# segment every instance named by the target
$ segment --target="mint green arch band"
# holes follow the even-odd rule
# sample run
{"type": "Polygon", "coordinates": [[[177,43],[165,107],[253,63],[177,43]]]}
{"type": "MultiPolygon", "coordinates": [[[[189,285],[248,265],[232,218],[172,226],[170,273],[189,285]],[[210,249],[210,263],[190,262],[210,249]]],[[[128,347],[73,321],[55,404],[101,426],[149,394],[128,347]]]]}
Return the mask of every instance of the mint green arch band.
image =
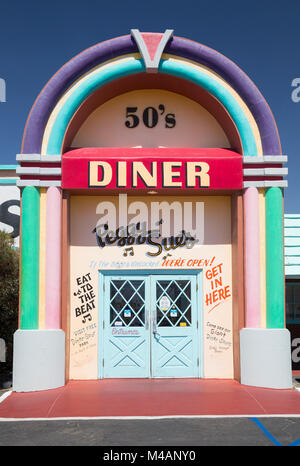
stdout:
{"type": "Polygon", "coordinates": [[[29,186],[22,189],[22,197],[21,222],[21,278],[20,301],[20,329],[38,329],[39,303],[39,243],[40,193],[39,188],[29,186]]]}
{"type": "MultiPolygon", "coordinates": [[[[141,73],[146,71],[142,60],[135,59],[113,65],[106,69],[103,69],[91,76],[75,89],[58,113],[50,133],[46,153],[48,155],[56,155],[61,153],[64,136],[71,119],[79,107],[87,98],[90,95],[102,86],[112,81],[125,76],[141,73]]],[[[257,156],[257,149],[252,129],[243,110],[239,104],[230,93],[230,92],[214,79],[202,72],[188,65],[166,60],[162,60],[159,68],[159,72],[180,77],[195,83],[204,88],[218,99],[228,111],[236,126],[240,135],[243,149],[243,155],[257,156]]]]}
{"type": "Polygon", "coordinates": [[[228,90],[215,80],[200,70],[186,64],[166,60],[162,60],[158,70],[162,73],[169,74],[191,81],[206,90],[220,101],[229,113],[237,128],[241,139],[244,156],[257,156],[257,148],[252,129],[246,116],[243,110],[228,90]]]}
{"type": "Polygon", "coordinates": [[[278,187],[271,187],[266,190],[265,199],[265,206],[266,224],[265,228],[266,240],[266,298],[267,318],[266,322],[267,328],[284,328],[285,324],[284,317],[284,264],[283,260],[284,256],[283,245],[283,196],[282,189],[278,187]]]}
{"type": "Polygon", "coordinates": [[[56,155],[61,153],[61,150],[65,133],[68,125],[72,117],[79,107],[87,98],[90,95],[98,89],[111,81],[133,74],[144,72],[145,68],[141,60],[131,60],[114,65],[106,69],[101,70],[93,76],[91,76],[74,91],[60,110],[57,116],[51,131],[46,152],[47,155],[56,155]]]}

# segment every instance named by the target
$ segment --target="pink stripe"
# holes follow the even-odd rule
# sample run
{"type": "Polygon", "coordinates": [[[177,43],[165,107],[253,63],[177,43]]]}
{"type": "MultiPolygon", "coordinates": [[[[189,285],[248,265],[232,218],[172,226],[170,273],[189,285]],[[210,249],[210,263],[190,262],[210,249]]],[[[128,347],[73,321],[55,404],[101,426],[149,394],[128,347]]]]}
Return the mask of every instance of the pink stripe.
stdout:
{"type": "Polygon", "coordinates": [[[246,327],[255,328],[260,328],[260,248],[259,225],[259,196],[257,188],[252,187],[246,189],[244,195],[244,210],[245,232],[245,277],[246,309],[246,327]]]}
{"type": "Polygon", "coordinates": [[[54,187],[50,187],[47,189],[46,232],[46,328],[51,329],[56,329],[60,328],[60,308],[61,286],[61,192],[60,188],[54,187]]]}

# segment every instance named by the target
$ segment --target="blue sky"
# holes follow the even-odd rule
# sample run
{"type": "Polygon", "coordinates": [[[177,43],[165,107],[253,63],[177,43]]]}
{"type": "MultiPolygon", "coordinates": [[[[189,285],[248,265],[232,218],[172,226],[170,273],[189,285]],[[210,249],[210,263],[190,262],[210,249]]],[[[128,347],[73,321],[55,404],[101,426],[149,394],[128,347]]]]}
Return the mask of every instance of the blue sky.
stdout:
{"type": "Polygon", "coordinates": [[[15,164],[15,154],[20,151],[23,129],[30,109],[41,88],[64,63],[83,50],[106,39],[129,33],[131,27],[147,32],[162,32],[168,28],[174,29],[176,35],[194,40],[216,49],[232,60],[245,71],[258,87],[268,102],[277,122],[284,154],[288,155],[289,186],[285,193],[285,209],[287,213],[299,213],[300,184],[298,178],[300,163],[300,103],[294,103],[291,98],[291,81],[300,76],[299,30],[300,1],[278,2],[266,0],[241,1],[151,0],[103,1],[99,0],[38,2],[31,0],[24,2],[11,0],[0,4],[0,78],[5,79],[7,88],[7,102],[0,104],[0,164],[15,164]]]}

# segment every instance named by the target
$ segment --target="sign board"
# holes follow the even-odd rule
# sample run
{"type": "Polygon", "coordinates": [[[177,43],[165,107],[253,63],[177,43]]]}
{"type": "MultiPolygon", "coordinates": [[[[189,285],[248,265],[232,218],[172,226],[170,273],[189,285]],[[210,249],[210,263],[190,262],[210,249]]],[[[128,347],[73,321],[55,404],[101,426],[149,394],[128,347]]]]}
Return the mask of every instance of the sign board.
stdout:
{"type": "Polygon", "coordinates": [[[62,189],[109,189],[114,190],[159,189],[203,189],[208,190],[217,189],[230,190],[243,188],[243,173],[242,156],[226,149],[197,149],[193,148],[185,149],[150,148],[138,149],[99,148],[93,149],[76,149],[64,154],[62,162],[62,189]]]}
{"type": "Polygon", "coordinates": [[[170,309],[171,303],[168,297],[166,296],[162,296],[159,302],[159,307],[161,311],[165,312],[169,310],[170,309]]]}

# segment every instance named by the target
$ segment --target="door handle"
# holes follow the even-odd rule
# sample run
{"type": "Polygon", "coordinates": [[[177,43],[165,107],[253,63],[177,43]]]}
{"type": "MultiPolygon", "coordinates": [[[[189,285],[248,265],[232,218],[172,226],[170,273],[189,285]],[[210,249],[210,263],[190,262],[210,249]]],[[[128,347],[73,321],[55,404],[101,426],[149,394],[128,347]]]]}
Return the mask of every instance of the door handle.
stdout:
{"type": "Polygon", "coordinates": [[[145,329],[148,330],[149,328],[149,311],[146,311],[145,318],[145,329]]]}
{"type": "Polygon", "coordinates": [[[157,311],[153,311],[152,316],[152,330],[153,334],[159,336],[159,334],[157,330],[156,317],[157,317],[156,312],[157,311]]]}

